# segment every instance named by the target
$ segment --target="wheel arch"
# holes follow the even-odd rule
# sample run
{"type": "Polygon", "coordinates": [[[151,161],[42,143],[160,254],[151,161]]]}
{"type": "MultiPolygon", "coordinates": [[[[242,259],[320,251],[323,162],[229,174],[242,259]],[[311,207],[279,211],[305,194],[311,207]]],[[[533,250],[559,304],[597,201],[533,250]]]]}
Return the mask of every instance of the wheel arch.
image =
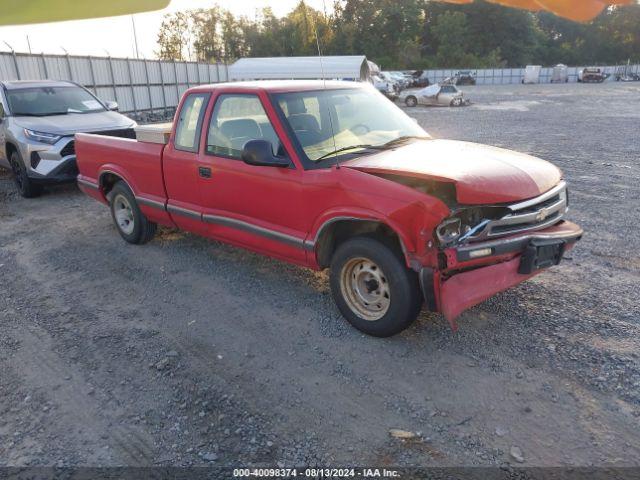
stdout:
{"type": "Polygon", "coordinates": [[[8,139],[5,143],[5,149],[6,159],[8,163],[12,154],[12,153],[17,152],[19,155],[20,153],[19,147],[12,141],[8,139]]]}
{"type": "Polygon", "coordinates": [[[341,216],[337,216],[324,221],[318,229],[313,240],[305,242],[315,254],[315,259],[318,266],[323,269],[329,266],[333,254],[341,243],[355,236],[362,235],[368,235],[384,239],[404,257],[406,264],[410,265],[407,247],[408,242],[406,237],[398,229],[393,227],[386,220],[378,218],[368,218],[341,216]]]}
{"type": "Polygon", "coordinates": [[[131,191],[135,196],[135,191],[131,184],[122,173],[109,169],[105,169],[100,172],[98,179],[98,183],[100,191],[106,200],[109,202],[110,198],[109,197],[110,193],[117,182],[122,181],[131,191]]]}

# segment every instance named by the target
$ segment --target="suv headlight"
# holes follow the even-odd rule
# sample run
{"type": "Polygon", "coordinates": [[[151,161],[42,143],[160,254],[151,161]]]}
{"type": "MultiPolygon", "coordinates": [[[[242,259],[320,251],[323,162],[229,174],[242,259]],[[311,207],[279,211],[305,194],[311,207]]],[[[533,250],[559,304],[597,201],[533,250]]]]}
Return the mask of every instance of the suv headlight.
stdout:
{"type": "Polygon", "coordinates": [[[36,131],[30,130],[25,128],[24,131],[25,136],[31,140],[52,145],[62,138],[62,136],[54,134],[36,131]]]}

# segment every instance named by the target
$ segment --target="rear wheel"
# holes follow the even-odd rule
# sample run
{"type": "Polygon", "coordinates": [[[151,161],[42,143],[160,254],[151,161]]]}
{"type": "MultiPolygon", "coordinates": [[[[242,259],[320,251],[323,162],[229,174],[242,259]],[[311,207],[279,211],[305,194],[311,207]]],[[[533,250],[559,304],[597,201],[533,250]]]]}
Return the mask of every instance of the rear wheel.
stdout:
{"type": "Polygon", "coordinates": [[[418,102],[416,97],[412,95],[411,95],[405,98],[405,105],[408,107],[416,107],[418,102]]]}
{"type": "Polygon", "coordinates": [[[34,184],[27,174],[27,170],[21,158],[20,154],[15,150],[10,157],[10,163],[12,171],[14,175],[14,182],[18,191],[23,198],[33,198],[39,196],[42,192],[42,188],[40,185],[34,184]]]}
{"type": "Polygon", "coordinates": [[[121,181],[115,184],[110,194],[110,206],[113,220],[122,238],[126,241],[133,244],[143,244],[149,242],[155,235],[157,228],[157,224],[150,221],[142,214],[133,194],[126,184],[121,181]]]}
{"type": "Polygon", "coordinates": [[[395,251],[393,247],[378,239],[367,237],[356,237],[345,242],[338,247],[332,259],[330,281],[333,298],[342,314],[355,328],[369,335],[380,337],[387,337],[400,332],[406,328],[417,318],[422,302],[417,275],[406,267],[400,253],[395,251]]]}

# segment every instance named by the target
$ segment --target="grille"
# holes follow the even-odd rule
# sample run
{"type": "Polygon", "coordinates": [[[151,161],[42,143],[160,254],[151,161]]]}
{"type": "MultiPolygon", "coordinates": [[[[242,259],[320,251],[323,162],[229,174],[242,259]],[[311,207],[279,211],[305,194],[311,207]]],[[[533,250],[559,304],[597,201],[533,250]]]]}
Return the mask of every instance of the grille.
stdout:
{"type": "MultiPolygon", "coordinates": [[[[123,138],[136,139],[135,130],[132,128],[127,128],[125,129],[106,130],[94,132],[87,132],[93,134],[105,136],[110,136],[123,138]]],[[[71,155],[75,155],[75,144],[74,140],[72,140],[61,150],[60,155],[64,157],[71,155]]]]}
{"type": "Polygon", "coordinates": [[[567,196],[566,185],[563,181],[560,185],[540,196],[533,199],[508,206],[510,213],[497,220],[489,221],[484,229],[471,239],[475,241],[495,237],[508,235],[527,231],[538,230],[554,224],[561,220],[567,211],[567,196]]]}

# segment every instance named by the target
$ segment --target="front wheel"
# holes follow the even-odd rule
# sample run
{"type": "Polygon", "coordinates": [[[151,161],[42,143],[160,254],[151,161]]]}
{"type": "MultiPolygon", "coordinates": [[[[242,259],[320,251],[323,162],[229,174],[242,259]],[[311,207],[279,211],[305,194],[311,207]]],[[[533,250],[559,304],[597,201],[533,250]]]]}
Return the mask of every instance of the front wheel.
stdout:
{"type": "Polygon", "coordinates": [[[416,107],[418,102],[416,97],[412,95],[411,95],[405,98],[405,105],[408,107],[416,107]]]}
{"type": "Polygon", "coordinates": [[[400,253],[391,246],[380,240],[368,237],[355,237],[340,245],[333,256],[331,263],[330,283],[333,297],[342,315],[357,329],[367,334],[378,337],[389,337],[405,329],[417,318],[422,302],[417,274],[406,267],[400,253]]]}
{"type": "Polygon", "coordinates": [[[451,102],[451,106],[456,107],[458,107],[462,105],[463,103],[463,99],[460,97],[455,97],[451,102]]]}
{"type": "Polygon", "coordinates": [[[11,155],[9,160],[14,177],[14,182],[18,191],[23,198],[33,198],[39,196],[42,192],[42,188],[40,185],[34,184],[27,174],[27,170],[21,158],[20,154],[15,150],[11,155]]]}
{"type": "Polygon", "coordinates": [[[120,235],[126,242],[134,244],[143,244],[149,242],[154,236],[157,229],[157,225],[146,218],[140,210],[133,194],[126,184],[120,181],[113,188],[109,195],[112,217],[120,235]]]}

